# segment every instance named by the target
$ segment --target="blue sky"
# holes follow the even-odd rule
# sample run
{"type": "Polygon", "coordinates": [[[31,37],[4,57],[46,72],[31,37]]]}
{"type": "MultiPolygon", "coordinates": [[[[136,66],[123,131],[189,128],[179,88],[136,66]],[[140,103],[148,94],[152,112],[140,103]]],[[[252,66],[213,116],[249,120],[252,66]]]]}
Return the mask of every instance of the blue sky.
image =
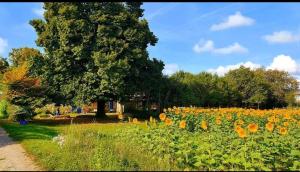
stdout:
{"type": "MultiPolygon", "coordinates": [[[[203,71],[213,72],[222,75],[228,71],[242,65],[252,68],[263,66],[269,69],[278,69],[287,71],[297,77],[300,73],[300,43],[300,3],[144,3],[143,8],[145,9],[144,16],[149,22],[150,28],[159,39],[158,43],[153,47],[149,47],[150,56],[163,60],[167,66],[163,73],[170,74],[178,70],[183,70],[195,73],[203,71]]],[[[36,47],[35,43],[36,33],[28,23],[30,19],[41,17],[43,12],[41,3],[0,3],[0,55],[7,57],[12,48],[17,48],[26,46],[31,47],[36,47]]]]}

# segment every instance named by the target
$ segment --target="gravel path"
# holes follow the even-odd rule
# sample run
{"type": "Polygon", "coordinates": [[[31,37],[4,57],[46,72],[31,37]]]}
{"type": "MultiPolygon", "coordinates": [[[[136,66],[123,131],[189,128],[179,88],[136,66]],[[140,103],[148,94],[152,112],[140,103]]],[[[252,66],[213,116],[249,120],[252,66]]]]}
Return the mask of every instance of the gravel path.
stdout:
{"type": "Polygon", "coordinates": [[[12,141],[12,140],[5,131],[5,130],[0,127],[0,171],[40,171],[41,169],[37,166],[34,163],[26,154],[24,149],[23,148],[19,143],[12,141]]]}

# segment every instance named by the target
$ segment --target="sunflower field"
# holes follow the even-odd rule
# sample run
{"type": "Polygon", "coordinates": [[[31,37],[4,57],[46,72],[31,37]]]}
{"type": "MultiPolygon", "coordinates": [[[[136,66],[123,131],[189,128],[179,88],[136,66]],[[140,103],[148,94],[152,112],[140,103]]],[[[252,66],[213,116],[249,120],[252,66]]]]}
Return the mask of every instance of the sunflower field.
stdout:
{"type": "MultiPolygon", "coordinates": [[[[170,167],[175,165],[178,169],[187,170],[300,170],[300,109],[283,109],[261,110],[234,108],[218,108],[214,109],[194,108],[182,108],[174,107],[172,108],[164,109],[164,113],[161,113],[158,120],[151,117],[146,123],[148,127],[145,129],[138,127],[120,131],[117,135],[121,138],[129,138],[130,142],[140,145],[146,151],[150,151],[162,161],[170,163],[170,167]]],[[[139,123],[136,119],[133,123],[139,123]]]]}

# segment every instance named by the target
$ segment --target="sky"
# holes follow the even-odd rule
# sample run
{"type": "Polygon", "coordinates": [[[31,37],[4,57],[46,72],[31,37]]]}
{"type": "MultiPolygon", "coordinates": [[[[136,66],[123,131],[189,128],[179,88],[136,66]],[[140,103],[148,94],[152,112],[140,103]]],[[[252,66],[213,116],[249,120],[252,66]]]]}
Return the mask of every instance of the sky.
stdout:
{"type": "MultiPolygon", "coordinates": [[[[154,46],[150,46],[148,49],[150,57],[159,59],[165,62],[165,66],[164,73],[169,75],[179,70],[183,70],[195,74],[204,71],[215,73],[222,76],[231,69],[235,69],[242,65],[254,69],[260,67],[283,70],[300,79],[300,3],[187,3],[149,3],[143,3],[144,16],[148,21],[150,29],[158,38],[158,43],[154,46]]],[[[29,20],[43,17],[43,12],[42,3],[0,3],[0,56],[7,57],[12,48],[29,47],[37,48],[35,41],[37,37],[35,31],[29,24],[29,20]]]]}

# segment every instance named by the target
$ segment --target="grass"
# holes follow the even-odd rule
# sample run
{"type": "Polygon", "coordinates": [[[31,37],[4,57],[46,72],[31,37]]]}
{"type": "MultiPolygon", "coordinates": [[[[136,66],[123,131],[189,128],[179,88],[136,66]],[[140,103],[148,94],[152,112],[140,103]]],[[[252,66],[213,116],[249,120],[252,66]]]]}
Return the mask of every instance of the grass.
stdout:
{"type": "MultiPolygon", "coordinates": [[[[38,121],[23,126],[17,123],[0,120],[0,126],[4,128],[14,140],[16,140],[21,143],[28,153],[33,156],[36,162],[43,168],[47,170],[122,170],[120,171],[129,170],[170,170],[168,169],[177,170],[174,166],[168,162],[161,160],[150,152],[142,151],[141,146],[119,138],[115,135],[118,130],[124,130],[128,127],[130,128],[135,126],[138,124],[118,123],[108,123],[72,124],[72,125],[61,123],[53,123],[38,121]],[[58,143],[53,141],[53,138],[61,134],[64,138],[64,143],[61,147],[58,143]]],[[[138,127],[146,130],[145,124],[139,124],[138,127]]]]}

